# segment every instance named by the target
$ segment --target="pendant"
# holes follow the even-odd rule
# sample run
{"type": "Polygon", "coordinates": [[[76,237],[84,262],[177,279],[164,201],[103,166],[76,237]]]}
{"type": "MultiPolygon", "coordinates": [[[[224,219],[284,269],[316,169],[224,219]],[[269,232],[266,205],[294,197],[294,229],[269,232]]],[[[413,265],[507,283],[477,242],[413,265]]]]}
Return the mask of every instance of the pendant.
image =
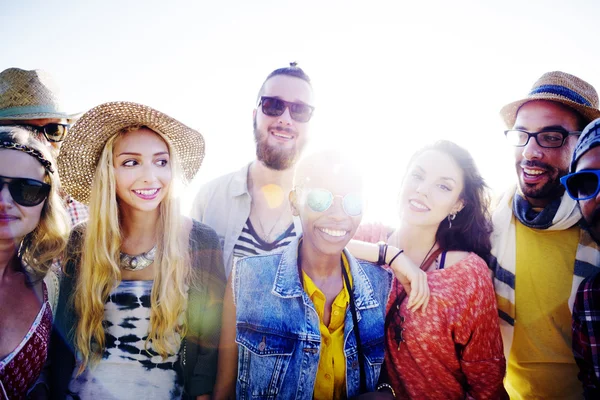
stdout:
{"type": "Polygon", "coordinates": [[[125,270],[132,271],[139,271],[144,269],[153,263],[155,258],[156,252],[156,246],[155,246],[147,252],[134,256],[121,252],[120,253],[120,267],[125,270]]]}

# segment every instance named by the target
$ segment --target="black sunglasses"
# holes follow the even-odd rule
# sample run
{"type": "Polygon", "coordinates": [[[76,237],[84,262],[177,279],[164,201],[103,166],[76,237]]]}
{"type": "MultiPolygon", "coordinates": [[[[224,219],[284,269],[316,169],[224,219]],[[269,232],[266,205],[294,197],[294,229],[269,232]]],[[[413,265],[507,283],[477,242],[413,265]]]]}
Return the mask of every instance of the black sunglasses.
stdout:
{"type": "Polygon", "coordinates": [[[600,191],[600,170],[596,169],[591,169],[587,170],[582,170],[562,177],[560,181],[566,189],[568,195],[575,200],[587,200],[597,196],[600,191]]]}
{"type": "Polygon", "coordinates": [[[558,127],[557,128],[545,129],[541,131],[532,133],[524,130],[518,129],[506,130],[504,132],[507,139],[510,144],[517,147],[523,147],[527,145],[531,137],[534,137],[539,146],[545,148],[558,148],[562,146],[569,135],[580,135],[581,131],[568,131],[565,129],[558,127]]]}
{"type": "Polygon", "coordinates": [[[65,124],[54,123],[50,123],[43,126],[38,126],[27,124],[18,124],[22,126],[25,126],[34,131],[39,135],[43,135],[49,142],[62,142],[65,138],[71,125],[65,124]]]}
{"type": "Polygon", "coordinates": [[[5,183],[8,187],[9,193],[14,201],[18,204],[25,207],[32,207],[37,205],[46,199],[50,191],[51,187],[49,184],[33,179],[23,178],[12,178],[0,176],[0,192],[3,190],[5,183]]]}
{"type": "Polygon", "coordinates": [[[311,118],[315,107],[302,103],[288,102],[275,97],[262,96],[259,103],[262,107],[262,111],[266,116],[276,117],[281,116],[287,107],[289,109],[291,118],[296,121],[304,123],[309,121],[311,118]]]}

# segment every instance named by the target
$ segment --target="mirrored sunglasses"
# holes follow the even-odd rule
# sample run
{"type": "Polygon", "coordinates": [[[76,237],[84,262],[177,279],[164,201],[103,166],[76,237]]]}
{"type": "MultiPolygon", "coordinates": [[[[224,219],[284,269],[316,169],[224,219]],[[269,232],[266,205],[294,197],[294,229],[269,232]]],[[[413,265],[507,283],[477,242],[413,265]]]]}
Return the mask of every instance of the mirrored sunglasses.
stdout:
{"type": "Polygon", "coordinates": [[[32,207],[37,205],[46,199],[50,191],[51,187],[49,184],[33,179],[23,178],[12,178],[0,176],[0,191],[2,191],[6,183],[10,194],[15,203],[25,207],[32,207]]]}
{"type": "Polygon", "coordinates": [[[34,131],[39,135],[43,135],[49,142],[62,142],[65,138],[71,125],[65,124],[54,123],[50,123],[43,126],[38,126],[27,124],[19,124],[25,126],[34,131]]]}
{"type": "Polygon", "coordinates": [[[600,191],[600,170],[596,169],[591,169],[587,170],[583,170],[563,176],[560,181],[565,187],[568,194],[573,200],[587,200],[597,196],[600,191]]]}
{"type": "Polygon", "coordinates": [[[306,123],[311,119],[314,107],[303,103],[288,102],[275,97],[262,96],[259,104],[262,106],[262,111],[266,116],[276,117],[280,116],[284,113],[286,108],[288,108],[292,119],[298,122],[306,123]]]}
{"type": "Polygon", "coordinates": [[[361,195],[357,193],[349,193],[344,196],[336,195],[325,189],[314,188],[312,189],[308,189],[306,199],[308,205],[314,212],[323,212],[330,208],[334,201],[335,197],[342,197],[342,204],[344,212],[351,217],[355,217],[361,215],[363,210],[363,199],[361,195]]]}

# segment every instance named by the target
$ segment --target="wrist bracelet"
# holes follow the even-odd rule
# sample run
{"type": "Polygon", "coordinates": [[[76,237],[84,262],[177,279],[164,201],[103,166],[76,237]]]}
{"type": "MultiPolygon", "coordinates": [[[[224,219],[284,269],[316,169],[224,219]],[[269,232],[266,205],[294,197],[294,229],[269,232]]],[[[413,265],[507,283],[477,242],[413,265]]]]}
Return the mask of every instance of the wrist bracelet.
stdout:
{"type": "Polygon", "coordinates": [[[379,247],[379,251],[378,256],[377,265],[384,265],[386,260],[388,245],[386,242],[381,241],[377,243],[379,247]]]}
{"type": "Polygon", "coordinates": [[[386,389],[390,391],[394,398],[396,398],[396,395],[394,390],[390,384],[385,383],[381,383],[377,386],[376,391],[379,392],[383,390],[381,389],[386,389]]]}
{"type": "Polygon", "coordinates": [[[404,250],[400,249],[398,253],[392,258],[388,264],[391,267],[393,263],[398,256],[404,252],[404,250]]]}

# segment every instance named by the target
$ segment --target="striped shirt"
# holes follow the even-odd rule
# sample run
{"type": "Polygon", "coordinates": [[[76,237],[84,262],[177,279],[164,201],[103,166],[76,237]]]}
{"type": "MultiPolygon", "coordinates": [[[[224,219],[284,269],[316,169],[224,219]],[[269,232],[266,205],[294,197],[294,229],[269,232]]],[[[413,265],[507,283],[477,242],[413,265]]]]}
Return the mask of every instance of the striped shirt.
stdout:
{"type": "Polygon", "coordinates": [[[249,218],[248,217],[241,234],[238,238],[234,246],[234,250],[233,254],[234,260],[234,265],[240,259],[245,257],[265,254],[279,251],[289,244],[297,234],[295,231],[293,223],[280,235],[271,243],[265,242],[256,232],[249,218]]]}

